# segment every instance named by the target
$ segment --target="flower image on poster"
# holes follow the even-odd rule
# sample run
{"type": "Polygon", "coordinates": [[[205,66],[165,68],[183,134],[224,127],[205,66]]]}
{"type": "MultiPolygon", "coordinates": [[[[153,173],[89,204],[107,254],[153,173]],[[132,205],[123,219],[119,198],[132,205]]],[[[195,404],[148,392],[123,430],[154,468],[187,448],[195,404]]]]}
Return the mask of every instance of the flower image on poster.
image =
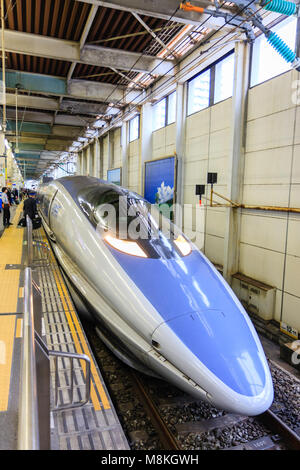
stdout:
{"type": "Polygon", "coordinates": [[[170,207],[174,204],[175,170],[175,156],[148,162],[145,163],[145,187],[144,198],[152,204],[157,204],[159,205],[166,204],[170,207]]]}

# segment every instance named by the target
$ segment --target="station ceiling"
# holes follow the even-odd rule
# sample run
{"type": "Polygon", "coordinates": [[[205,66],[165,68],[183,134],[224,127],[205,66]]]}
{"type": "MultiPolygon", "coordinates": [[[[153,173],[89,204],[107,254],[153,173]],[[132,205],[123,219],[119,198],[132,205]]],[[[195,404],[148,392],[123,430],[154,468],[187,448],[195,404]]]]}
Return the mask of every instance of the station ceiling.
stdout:
{"type": "MultiPolygon", "coordinates": [[[[180,36],[193,44],[210,32],[213,25],[207,24],[193,36],[193,30],[199,26],[199,15],[179,10],[180,1],[174,0],[115,0],[109,1],[87,0],[5,0],[5,30],[4,34],[7,126],[7,138],[11,143],[21,167],[26,166],[26,178],[38,178],[50,164],[71,147],[73,142],[97,121],[100,125],[108,121],[129,102],[124,98],[124,90],[140,91],[162,75],[172,74],[173,67],[184,52],[172,53],[172,46],[180,36]]],[[[194,2],[205,6],[214,4],[209,0],[194,2]]],[[[234,8],[228,3],[228,9],[234,8]]]]}

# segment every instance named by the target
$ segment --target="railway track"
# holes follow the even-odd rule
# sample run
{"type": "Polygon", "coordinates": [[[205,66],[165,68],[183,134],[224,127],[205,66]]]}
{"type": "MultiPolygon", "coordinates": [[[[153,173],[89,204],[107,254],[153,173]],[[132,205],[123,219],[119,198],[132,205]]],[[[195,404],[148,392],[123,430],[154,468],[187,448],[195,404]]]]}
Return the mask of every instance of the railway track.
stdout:
{"type": "MultiPolygon", "coordinates": [[[[196,400],[173,387],[165,382],[147,377],[129,368],[116,358],[103,344],[91,329],[87,333],[96,357],[112,395],[122,423],[132,449],[155,450],[282,450],[290,449],[300,450],[300,438],[296,431],[274,412],[270,410],[260,416],[254,417],[235,415],[218,410],[207,404],[196,400]]],[[[284,417],[284,407],[282,403],[276,402],[277,407],[281,410],[281,416],[284,417]]],[[[294,428],[300,425],[294,416],[294,428]]],[[[286,409],[290,416],[291,411],[286,404],[286,409]]]]}
{"type": "MultiPolygon", "coordinates": [[[[183,450],[179,437],[192,433],[200,437],[210,433],[214,436],[221,433],[224,429],[229,430],[237,426],[241,426],[250,420],[252,423],[261,422],[265,429],[265,435],[253,440],[223,449],[226,450],[279,450],[283,449],[300,450],[300,437],[275,414],[270,410],[257,417],[251,418],[244,416],[229,414],[205,420],[197,421],[189,421],[175,426],[176,434],[172,432],[162,416],[160,409],[147,391],[142,379],[135,372],[131,372],[147,409],[150,414],[150,418],[158,433],[165,450],[183,450]]],[[[169,402],[169,406],[176,406],[176,399],[169,402]]],[[[181,407],[185,401],[179,400],[181,407]]],[[[167,401],[165,401],[163,406],[168,406],[167,401]]]]}

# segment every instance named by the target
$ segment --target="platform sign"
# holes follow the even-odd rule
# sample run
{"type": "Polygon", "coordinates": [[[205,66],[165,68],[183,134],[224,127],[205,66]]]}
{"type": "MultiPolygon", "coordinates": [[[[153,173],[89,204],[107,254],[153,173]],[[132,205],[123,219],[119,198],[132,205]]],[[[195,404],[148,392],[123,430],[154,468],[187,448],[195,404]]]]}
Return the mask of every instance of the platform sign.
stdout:
{"type": "Polygon", "coordinates": [[[294,339],[298,339],[298,331],[294,328],[287,324],[283,322],[280,322],[280,329],[281,331],[294,339]]]}

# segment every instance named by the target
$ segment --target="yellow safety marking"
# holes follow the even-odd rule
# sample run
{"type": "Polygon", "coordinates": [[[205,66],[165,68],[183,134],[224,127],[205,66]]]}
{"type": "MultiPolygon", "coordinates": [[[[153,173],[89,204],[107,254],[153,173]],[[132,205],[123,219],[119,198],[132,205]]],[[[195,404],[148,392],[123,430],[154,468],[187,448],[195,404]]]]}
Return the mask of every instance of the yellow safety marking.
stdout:
{"type": "MultiPolygon", "coordinates": [[[[75,312],[73,308],[72,309],[72,304],[64,283],[62,281],[62,288],[65,294],[65,297],[69,306],[69,310],[71,314],[72,318],[77,330],[77,332],[84,347],[84,353],[88,355],[89,355],[89,351],[83,334],[75,312]]],[[[102,384],[95,368],[94,364],[93,362],[91,366],[93,372],[93,365],[94,367],[95,374],[93,374],[99,391],[104,409],[108,409],[110,408],[110,404],[108,400],[102,384]]],[[[59,276],[62,280],[62,277],[60,273],[59,272],[59,276]]]]}
{"type": "Polygon", "coordinates": [[[2,270],[0,273],[0,313],[16,313],[17,309],[18,297],[20,270],[2,270]]]}
{"type": "MultiPolygon", "coordinates": [[[[91,360],[91,371],[97,388],[99,392],[104,409],[110,409],[110,404],[107,397],[100,379],[95,366],[93,359],[92,359],[84,336],[82,330],[78,321],[67,291],[65,286],[64,281],[60,273],[53,271],[54,276],[60,295],[65,313],[71,330],[75,345],[76,349],[79,353],[83,353],[89,356],[91,360]],[[79,336],[80,341],[81,342],[77,341],[79,336]],[[74,327],[75,324],[76,330],[74,327]]],[[[96,392],[94,388],[94,384],[92,382],[91,395],[92,401],[94,405],[95,410],[100,410],[101,408],[96,392]]]]}
{"type": "Polygon", "coordinates": [[[17,319],[16,332],[16,338],[21,338],[22,336],[22,327],[23,319],[19,318],[21,319],[17,319]]]}
{"type": "Polygon", "coordinates": [[[8,407],[9,394],[11,371],[14,338],[15,328],[15,315],[7,315],[0,317],[0,412],[6,411],[8,407]]]}

